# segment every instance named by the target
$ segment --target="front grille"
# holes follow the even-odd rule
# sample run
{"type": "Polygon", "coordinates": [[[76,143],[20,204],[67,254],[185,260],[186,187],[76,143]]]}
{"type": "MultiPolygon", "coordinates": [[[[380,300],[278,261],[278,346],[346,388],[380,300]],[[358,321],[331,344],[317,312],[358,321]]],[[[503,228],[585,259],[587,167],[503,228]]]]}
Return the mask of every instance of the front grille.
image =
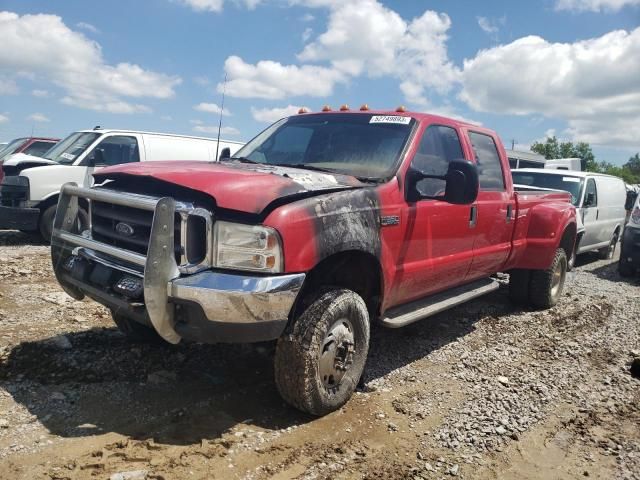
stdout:
{"type": "MultiPolygon", "coordinates": [[[[146,255],[148,246],[153,217],[153,212],[125,206],[93,201],[91,205],[91,230],[93,239],[116,247],[125,249],[146,255]]],[[[181,216],[176,212],[174,222],[174,253],[178,264],[180,264],[183,251],[180,243],[181,237],[181,216]]]]}
{"type": "MultiPolygon", "coordinates": [[[[91,239],[115,247],[147,256],[154,214],[151,210],[103,201],[91,200],[90,205],[91,239]]],[[[196,208],[188,204],[181,204],[174,216],[174,254],[176,262],[183,272],[189,273],[204,267],[209,260],[209,252],[211,240],[211,227],[210,214],[202,209],[196,208]]]]}

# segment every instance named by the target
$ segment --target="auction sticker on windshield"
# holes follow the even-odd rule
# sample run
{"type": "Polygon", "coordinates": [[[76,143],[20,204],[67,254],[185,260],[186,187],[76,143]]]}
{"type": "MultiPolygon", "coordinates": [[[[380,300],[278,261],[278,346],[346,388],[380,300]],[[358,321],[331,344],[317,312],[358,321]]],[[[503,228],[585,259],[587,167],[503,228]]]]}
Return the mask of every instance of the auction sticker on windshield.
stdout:
{"type": "Polygon", "coordinates": [[[399,116],[371,116],[370,124],[380,123],[395,124],[400,124],[407,125],[411,122],[411,117],[399,116]]]}
{"type": "Polygon", "coordinates": [[[70,154],[65,152],[60,155],[61,157],[71,161],[75,159],[75,155],[70,154]]]}

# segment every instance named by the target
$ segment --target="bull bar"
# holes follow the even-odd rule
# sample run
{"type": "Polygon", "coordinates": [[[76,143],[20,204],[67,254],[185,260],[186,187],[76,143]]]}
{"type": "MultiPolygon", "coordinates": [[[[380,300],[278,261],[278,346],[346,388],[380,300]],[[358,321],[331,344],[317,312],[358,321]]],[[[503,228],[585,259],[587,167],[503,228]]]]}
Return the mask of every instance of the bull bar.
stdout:
{"type": "MultiPolygon", "coordinates": [[[[257,341],[277,338],[285,328],[291,311],[305,278],[304,273],[267,276],[237,272],[219,271],[212,268],[213,245],[212,238],[213,217],[209,211],[169,197],[160,198],[136,194],[118,192],[104,188],[80,188],[75,184],[69,183],[62,186],[55,218],[51,242],[53,267],[57,279],[67,293],[78,300],[86,295],[112,309],[122,304],[122,299],[110,298],[105,292],[97,292],[95,287],[70,280],[65,274],[63,265],[72,257],[88,258],[118,272],[142,277],[144,304],[148,320],[159,335],[168,342],[177,344],[183,335],[177,331],[175,305],[181,303],[196,304],[202,313],[208,328],[219,326],[240,334],[238,341],[257,341]],[[145,255],[101,242],[91,237],[91,229],[80,233],[78,223],[79,198],[146,210],[153,213],[148,249],[145,255]],[[191,214],[202,217],[206,223],[206,254],[203,260],[195,264],[188,263],[184,250],[186,246],[186,221],[191,214]],[[174,254],[174,221],[176,213],[180,215],[183,227],[180,232],[182,252],[179,266],[174,254]]],[[[184,333],[185,327],[181,324],[180,332],[184,333]]],[[[233,338],[222,341],[237,341],[233,338]]]]}

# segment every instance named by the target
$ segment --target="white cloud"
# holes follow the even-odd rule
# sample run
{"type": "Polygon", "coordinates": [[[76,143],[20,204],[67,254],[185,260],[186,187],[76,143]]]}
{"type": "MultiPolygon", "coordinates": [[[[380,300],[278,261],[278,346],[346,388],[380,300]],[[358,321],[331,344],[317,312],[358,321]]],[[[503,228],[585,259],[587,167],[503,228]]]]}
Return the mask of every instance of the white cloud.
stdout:
{"type": "MultiPolygon", "coordinates": [[[[301,65],[284,65],[278,62],[266,60],[250,65],[237,56],[228,57],[224,65],[229,78],[227,89],[229,95],[237,97],[279,99],[291,96],[309,95],[321,97],[331,95],[336,84],[348,82],[352,78],[364,75],[371,77],[391,76],[402,80],[401,89],[409,101],[422,104],[427,104],[427,90],[432,89],[441,94],[446,94],[458,80],[459,71],[448,58],[446,45],[447,35],[451,22],[447,15],[429,11],[409,21],[405,21],[399,14],[374,0],[289,0],[289,3],[319,8],[330,8],[327,30],[305,46],[298,56],[301,65]],[[322,67],[319,63],[329,64],[322,67]]],[[[312,34],[307,30],[305,36],[312,34]]]]}
{"type": "Polygon", "coordinates": [[[50,119],[43,114],[41,113],[33,113],[27,117],[27,121],[28,120],[41,123],[50,122],[50,119]]]}
{"type": "Polygon", "coordinates": [[[397,13],[374,0],[355,0],[350,2],[329,2],[331,9],[327,30],[314,41],[307,45],[299,55],[300,60],[310,62],[329,61],[335,69],[351,76],[357,76],[365,73],[371,77],[390,75],[411,83],[418,89],[433,88],[445,94],[457,79],[458,71],[448,58],[446,46],[447,33],[452,23],[447,15],[427,10],[419,17],[406,21],[397,13]]]}
{"type": "Polygon", "coordinates": [[[195,119],[193,119],[189,121],[190,124],[197,125],[202,125],[205,123],[201,120],[195,119]]]}
{"type": "MultiPolygon", "coordinates": [[[[218,13],[222,11],[224,6],[224,0],[179,0],[180,3],[190,7],[197,12],[211,12],[218,13]]],[[[255,9],[264,0],[234,0],[234,3],[245,7],[250,10],[255,9]]]]}
{"type": "MultiPolygon", "coordinates": [[[[197,125],[192,129],[196,132],[212,134],[216,134],[217,136],[218,130],[218,125],[197,125]]],[[[228,126],[226,127],[222,127],[220,130],[221,135],[235,136],[240,134],[239,130],[233,127],[228,126]]]]}
{"type": "Polygon", "coordinates": [[[46,90],[39,89],[35,89],[31,92],[34,97],[41,98],[46,98],[50,96],[50,93],[46,90]]]}
{"type": "Polygon", "coordinates": [[[99,29],[93,25],[89,23],[85,22],[79,22],[75,24],[77,28],[85,30],[95,34],[97,34],[101,33],[99,29]]]}
{"type": "Polygon", "coordinates": [[[500,30],[497,26],[493,24],[491,20],[486,17],[480,16],[478,16],[477,19],[478,24],[483,31],[488,34],[495,34],[500,30]]]}
{"type": "Polygon", "coordinates": [[[13,79],[10,79],[0,75],[0,95],[14,95],[19,93],[19,89],[16,83],[13,79]]]}
{"type": "MultiPolygon", "coordinates": [[[[297,96],[306,95],[319,97],[331,95],[335,84],[347,80],[343,74],[331,68],[308,65],[299,66],[293,65],[282,65],[281,63],[267,60],[261,61],[254,65],[246,63],[240,57],[232,56],[225,60],[225,70],[228,76],[228,81],[226,87],[226,93],[231,97],[250,98],[281,99],[290,96],[297,96]]],[[[222,92],[223,86],[220,82],[217,87],[219,92],[222,92]]]]}
{"type": "Polygon", "coordinates": [[[581,12],[584,11],[590,11],[594,12],[605,11],[616,12],[627,6],[636,6],[640,5],[640,0],[556,0],[555,6],[556,10],[565,10],[581,12]]]}
{"type": "Polygon", "coordinates": [[[0,123],[5,123],[9,121],[9,119],[8,115],[4,114],[0,114],[0,123]]]}
{"type": "Polygon", "coordinates": [[[226,116],[230,116],[231,114],[228,109],[221,109],[221,107],[214,103],[201,103],[194,106],[194,110],[209,113],[220,114],[222,110],[222,115],[226,116]]]}
{"type": "Polygon", "coordinates": [[[161,120],[166,121],[170,121],[172,120],[172,116],[168,115],[162,115],[160,118],[161,120]]]}
{"type": "Polygon", "coordinates": [[[253,118],[257,121],[267,123],[273,123],[278,120],[282,118],[297,114],[301,107],[299,106],[289,105],[285,107],[267,108],[258,109],[258,108],[251,107],[251,111],[253,118]]]}
{"type": "Polygon", "coordinates": [[[190,7],[195,11],[200,12],[221,12],[224,4],[224,0],[181,0],[181,3],[190,7]]]}
{"type": "Polygon", "coordinates": [[[147,97],[164,99],[174,96],[174,87],[181,83],[181,78],[147,70],[137,65],[123,62],[113,65],[105,63],[99,44],[86,38],[83,34],[69,29],[58,16],[43,14],[21,16],[8,12],[0,12],[0,71],[8,75],[14,72],[22,72],[49,80],[67,91],[62,103],[92,110],[122,113],[149,112],[149,108],[143,105],[129,103],[122,97],[137,98],[147,97]]]}
{"type": "Polygon", "coordinates": [[[305,13],[300,19],[301,21],[306,22],[312,22],[315,18],[315,16],[309,13],[305,13]]]}
{"type": "Polygon", "coordinates": [[[481,51],[473,58],[464,62],[462,99],[475,110],[505,114],[538,114],[568,121],[568,133],[573,140],[613,146],[628,145],[640,145],[640,38],[640,28],[633,31],[614,31],[597,38],[571,43],[551,43],[537,36],[524,37],[508,44],[481,51]]]}

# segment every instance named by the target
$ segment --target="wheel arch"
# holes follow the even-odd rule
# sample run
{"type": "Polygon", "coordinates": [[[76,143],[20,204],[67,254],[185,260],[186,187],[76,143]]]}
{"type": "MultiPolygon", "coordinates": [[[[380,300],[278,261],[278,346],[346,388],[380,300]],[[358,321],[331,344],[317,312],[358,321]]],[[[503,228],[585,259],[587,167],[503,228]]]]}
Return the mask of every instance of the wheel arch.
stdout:
{"type": "Polygon", "coordinates": [[[381,263],[377,257],[370,253],[362,250],[344,250],[326,257],[316,264],[307,274],[305,281],[290,315],[289,324],[290,326],[309,303],[304,300],[310,298],[314,293],[319,291],[324,287],[337,287],[349,289],[361,296],[365,302],[371,318],[376,318],[380,313],[384,288],[384,280],[381,263]]]}

